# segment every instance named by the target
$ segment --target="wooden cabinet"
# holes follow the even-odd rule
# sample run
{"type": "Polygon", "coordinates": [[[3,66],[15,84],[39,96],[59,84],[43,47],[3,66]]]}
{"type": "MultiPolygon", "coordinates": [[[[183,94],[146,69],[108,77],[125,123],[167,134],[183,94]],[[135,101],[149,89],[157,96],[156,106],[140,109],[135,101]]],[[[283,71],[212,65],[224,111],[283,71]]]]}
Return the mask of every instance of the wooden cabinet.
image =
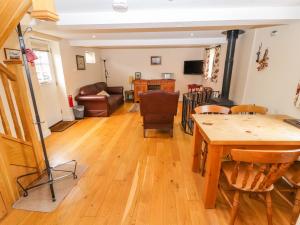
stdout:
{"type": "Polygon", "coordinates": [[[148,90],[147,81],[145,80],[135,80],[134,83],[134,101],[137,102],[140,100],[139,95],[140,93],[144,93],[145,92],[148,90]]]}
{"type": "Polygon", "coordinates": [[[175,80],[171,79],[159,79],[155,80],[134,80],[134,100],[135,102],[139,102],[140,101],[139,94],[142,93],[146,92],[149,90],[163,90],[171,92],[174,92],[175,90],[175,80]]]}

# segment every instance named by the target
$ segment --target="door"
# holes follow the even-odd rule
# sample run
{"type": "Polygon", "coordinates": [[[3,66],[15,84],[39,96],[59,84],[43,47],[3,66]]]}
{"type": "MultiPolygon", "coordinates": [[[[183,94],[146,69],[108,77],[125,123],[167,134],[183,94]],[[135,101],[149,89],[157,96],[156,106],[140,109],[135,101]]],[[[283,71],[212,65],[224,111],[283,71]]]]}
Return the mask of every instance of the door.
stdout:
{"type": "Polygon", "coordinates": [[[33,50],[38,58],[35,62],[35,67],[40,86],[44,111],[48,127],[50,127],[55,124],[62,120],[62,113],[61,106],[59,98],[59,90],[57,84],[56,77],[54,71],[52,60],[52,57],[50,49],[47,44],[43,43],[37,43],[33,42],[33,50]],[[34,48],[37,44],[38,48],[34,48]]]}

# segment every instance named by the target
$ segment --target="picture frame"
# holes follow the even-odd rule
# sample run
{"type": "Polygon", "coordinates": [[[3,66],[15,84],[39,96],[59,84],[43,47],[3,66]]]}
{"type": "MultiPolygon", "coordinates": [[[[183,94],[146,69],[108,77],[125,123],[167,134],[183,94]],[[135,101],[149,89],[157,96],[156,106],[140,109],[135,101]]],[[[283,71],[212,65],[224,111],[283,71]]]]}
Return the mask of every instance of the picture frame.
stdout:
{"type": "Polygon", "coordinates": [[[85,70],[86,68],[85,57],[81,55],[76,55],[77,70],[85,70]]]}
{"type": "Polygon", "coordinates": [[[141,72],[135,72],[135,80],[140,80],[141,78],[141,72]]]}
{"type": "Polygon", "coordinates": [[[21,51],[19,49],[5,48],[4,47],[4,51],[5,59],[8,60],[21,60],[21,51]]]}
{"type": "Polygon", "coordinates": [[[161,56],[151,56],[151,65],[161,65],[161,56]]]}

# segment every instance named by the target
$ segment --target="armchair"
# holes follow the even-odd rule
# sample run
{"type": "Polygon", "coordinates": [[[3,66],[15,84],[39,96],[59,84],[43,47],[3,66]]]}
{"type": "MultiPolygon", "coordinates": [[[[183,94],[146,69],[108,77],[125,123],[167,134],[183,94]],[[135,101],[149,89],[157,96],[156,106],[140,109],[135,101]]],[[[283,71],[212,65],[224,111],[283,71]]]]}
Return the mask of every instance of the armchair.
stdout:
{"type": "Polygon", "coordinates": [[[179,96],[179,92],[169,92],[158,90],[160,91],[150,91],[140,94],[140,104],[141,116],[143,116],[144,136],[146,138],[146,129],[165,129],[169,130],[171,138],[173,135],[173,129],[174,117],[177,113],[178,102],[179,96]]]}

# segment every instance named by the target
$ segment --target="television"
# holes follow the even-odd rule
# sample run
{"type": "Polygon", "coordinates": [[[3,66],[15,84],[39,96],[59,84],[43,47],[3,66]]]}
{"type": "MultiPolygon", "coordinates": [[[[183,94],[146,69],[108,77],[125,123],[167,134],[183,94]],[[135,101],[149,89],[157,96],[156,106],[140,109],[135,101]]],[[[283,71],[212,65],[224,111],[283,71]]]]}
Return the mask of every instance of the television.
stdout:
{"type": "Polygon", "coordinates": [[[191,61],[184,61],[184,74],[189,75],[202,75],[203,73],[203,60],[193,60],[191,61]]]}

